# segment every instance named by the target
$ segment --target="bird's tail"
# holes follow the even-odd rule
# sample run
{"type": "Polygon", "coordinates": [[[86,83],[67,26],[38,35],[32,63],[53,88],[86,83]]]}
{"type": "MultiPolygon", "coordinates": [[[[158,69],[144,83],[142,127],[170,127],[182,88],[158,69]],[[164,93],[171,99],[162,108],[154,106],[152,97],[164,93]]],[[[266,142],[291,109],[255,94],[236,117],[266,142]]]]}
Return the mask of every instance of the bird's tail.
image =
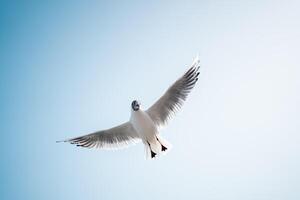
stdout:
{"type": "Polygon", "coordinates": [[[157,157],[161,155],[162,154],[164,154],[171,149],[171,144],[158,135],[157,134],[155,140],[149,142],[144,142],[145,150],[146,159],[152,159],[157,157]]]}

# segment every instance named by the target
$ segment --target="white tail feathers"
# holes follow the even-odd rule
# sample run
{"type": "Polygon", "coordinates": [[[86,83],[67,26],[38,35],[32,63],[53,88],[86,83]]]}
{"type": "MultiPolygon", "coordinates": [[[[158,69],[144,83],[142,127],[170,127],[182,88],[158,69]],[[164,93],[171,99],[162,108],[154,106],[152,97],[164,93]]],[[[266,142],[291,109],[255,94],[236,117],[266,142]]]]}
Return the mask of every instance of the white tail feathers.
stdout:
{"type": "Polygon", "coordinates": [[[154,140],[149,143],[144,143],[145,149],[146,160],[147,159],[152,159],[157,157],[163,154],[164,154],[171,149],[171,144],[158,135],[156,135],[156,140],[154,140]]]}

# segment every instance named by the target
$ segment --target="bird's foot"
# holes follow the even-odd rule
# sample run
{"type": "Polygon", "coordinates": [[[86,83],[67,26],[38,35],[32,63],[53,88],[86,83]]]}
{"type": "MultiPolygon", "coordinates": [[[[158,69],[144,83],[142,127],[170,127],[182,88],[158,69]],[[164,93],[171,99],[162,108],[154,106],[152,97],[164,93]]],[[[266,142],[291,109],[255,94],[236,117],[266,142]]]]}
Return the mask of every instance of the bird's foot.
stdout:
{"type": "Polygon", "coordinates": [[[161,144],[161,151],[166,151],[167,149],[168,148],[163,145],[162,144],[156,136],[157,141],[161,144]]]}
{"type": "Polygon", "coordinates": [[[156,153],[151,150],[151,158],[154,158],[156,155],[156,153]]]}
{"type": "Polygon", "coordinates": [[[167,149],[168,148],[162,145],[161,146],[161,151],[166,151],[167,149]]]}

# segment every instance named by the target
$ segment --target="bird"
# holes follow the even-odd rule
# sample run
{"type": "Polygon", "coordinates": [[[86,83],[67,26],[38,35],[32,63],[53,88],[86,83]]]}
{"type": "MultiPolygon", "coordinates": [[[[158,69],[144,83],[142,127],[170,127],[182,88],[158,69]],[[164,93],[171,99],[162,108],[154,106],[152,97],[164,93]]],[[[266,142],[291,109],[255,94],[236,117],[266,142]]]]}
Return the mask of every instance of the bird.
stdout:
{"type": "Polygon", "coordinates": [[[199,57],[197,56],[192,63],[192,64],[184,74],[172,84],[158,100],[150,107],[146,110],[143,110],[141,102],[137,100],[133,100],[131,104],[131,115],[129,121],[109,129],[98,131],[85,135],[64,140],[58,141],[56,142],[67,142],[82,147],[89,148],[112,149],[118,149],[124,147],[140,142],[144,144],[146,151],[146,158],[154,158],[165,152],[169,149],[169,144],[161,137],[159,133],[162,127],[164,127],[175,114],[182,106],[188,95],[194,87],[198,80],[200,65],[199,57]]]}

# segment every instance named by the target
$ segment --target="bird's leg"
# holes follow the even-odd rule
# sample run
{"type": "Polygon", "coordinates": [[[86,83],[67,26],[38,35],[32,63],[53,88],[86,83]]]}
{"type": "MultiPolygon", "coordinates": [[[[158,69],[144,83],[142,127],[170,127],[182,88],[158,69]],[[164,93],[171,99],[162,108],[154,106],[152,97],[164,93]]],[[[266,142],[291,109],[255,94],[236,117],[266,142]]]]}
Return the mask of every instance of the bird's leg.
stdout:
{"type": "Polygon", "coordinates": [[[152,151],[150,143],[147,141],[148,144],[151,152],[151,158],[154,158],[156,155],[156,153],[152,151]]]}
{"type": "Polygon", "coordinates": [[[168,149],[163,145],[162,144],[156,136],[157,141],[161,144],[161,151],[166,151],[168,149]]]}

